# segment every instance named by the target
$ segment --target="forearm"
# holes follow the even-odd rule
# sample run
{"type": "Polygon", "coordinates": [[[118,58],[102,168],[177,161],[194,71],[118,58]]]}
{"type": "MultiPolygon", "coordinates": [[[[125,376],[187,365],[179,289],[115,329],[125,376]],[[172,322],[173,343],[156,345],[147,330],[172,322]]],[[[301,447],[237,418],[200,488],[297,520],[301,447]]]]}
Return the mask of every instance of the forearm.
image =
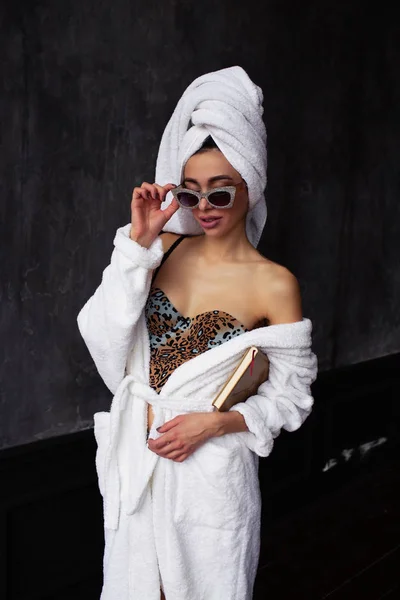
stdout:
{"type": "Polygon", "coordinates": [[[212,433],[213,437],[218,437],[224,435],[228,433],[234,433],[248,431],[244,418],[241,413],[237,412],[221,412],[215,411],[217,412],[212,413],[212,433]]]}
{"type": "Polygon", "coordinates": [[[279,349],[279,358],[271,352],[270,371],[269,379],[260,386],[257,393],[243,402],[233,406],[230,412],[239,412],[243,415],[249,431],[243,435],[243,439],[249,448],[261,456],[268,456],[272,450],[275,439],[283,429],[289,432],[297,430],[302,424],[310,413],[313,405],[313,399],[311,385],[317,375],[317,357],[311,350],[311,344],[306,348],[307,332],[296,341],[297,346],[288,344],[288,350],[279,349]]]}
{"type": "Polygon", "coordinates": [[[129,239],[128,226],[118,229],[114,242],[115,246],[110,263],[103,272],[102,282],[77,316],[79,329],[99,372],[99,373],[113,394],[124,376],[127,356],[133,342],[134,329],[143,309],[151,281],[151,272],[160,262],[163,254],[161,240],[150,249],[146,249],[129,239]]]}

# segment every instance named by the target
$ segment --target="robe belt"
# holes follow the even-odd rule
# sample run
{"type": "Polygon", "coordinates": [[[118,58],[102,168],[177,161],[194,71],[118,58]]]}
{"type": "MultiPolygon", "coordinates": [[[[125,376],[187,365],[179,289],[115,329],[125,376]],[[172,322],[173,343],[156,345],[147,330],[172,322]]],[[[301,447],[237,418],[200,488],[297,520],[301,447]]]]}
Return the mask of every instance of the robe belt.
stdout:
{"type": "MultiPolygon", "coordinates": [[[[148,385],[137,381],[133,376],[127,375],[120,384],[113,399],[110,411],[110,430],[109,443],[105,458],[104,514],[105,528],[118,529],[120,509],[120,493],[121,489],[117,453],[121,415],[130,397],[134,401],[140,400],[150,404],[154,409],[154,421],[150,433],[154,431],[157,423],[162,424],[165,409],[186,413],[197,412],[213,412],[214,408],[209,398],[200,398],[195,399],[178,395],[158,393],[148,385]]],[[[139,509],[148,487],[148,484],[159,456],[147,447],[145,425],[144,423],[134,422],[130,439],[130,456],[133,460],[129,467],[130,480],[129,485],[129,496],[127,514],[132,514],[139,509]]]]}

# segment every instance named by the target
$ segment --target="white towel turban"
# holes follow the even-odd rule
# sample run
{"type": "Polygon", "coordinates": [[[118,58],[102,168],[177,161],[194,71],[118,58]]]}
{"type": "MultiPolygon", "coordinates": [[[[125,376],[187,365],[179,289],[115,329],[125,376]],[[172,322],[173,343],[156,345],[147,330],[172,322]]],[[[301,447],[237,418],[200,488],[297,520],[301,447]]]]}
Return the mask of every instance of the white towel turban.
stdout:
{"type": "MultiPolygon", "coordinates": [[[[191,83],[181,97],[163,134],[157,159],[155,181],[162,186],[168,183],[178,184],[182,181],[183,168],[190,157],[200,148],[207,137],[211,136],[226,158],[247,183],[249,196],[249,210],[247,216],[246,227],[248,240],[257,247],[266,220],[267,210],[264,195],[266,184],[267,154],[266,147],[266,129],[262,119],[263,109],[263,91],[251,81],[247,74],[241,67],[236,66],[203,75],[191,83]]],[[[189,210],[179,209],[167,223],[163,230],[181,234],[201,234],[202,230],[189,210]]],[[[172,200],[170,194],[163,208],[172,200]]]]}

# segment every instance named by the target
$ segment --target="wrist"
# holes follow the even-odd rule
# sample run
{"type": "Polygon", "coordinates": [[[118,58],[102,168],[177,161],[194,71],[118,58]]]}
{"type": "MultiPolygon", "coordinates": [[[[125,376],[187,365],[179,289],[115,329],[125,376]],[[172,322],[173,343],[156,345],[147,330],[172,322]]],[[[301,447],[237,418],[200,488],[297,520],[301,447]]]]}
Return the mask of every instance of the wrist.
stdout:
{"type": "Polygon", "coordinates": [[[149,239],[149,237],[143,236],[139,236],[134,233],[133,229],[131,229],[130,232],[130,239],[148,250],[154,241],[154,239],[149,239]]]}
{"type": "Polygon", "coordinates": [[[223,412],[215,411],[212,415],[212,425],[210,429],[211,435],[214,437],[219,437],[228,433],[232,433],[248,431],[248,429],[242,414],[236,411],[229,411],[223,412]]]}
{"type": "Polygon", "coordinates": [[[130,262],[133,267],[142,267],[149,270],[154,270],[160,263],[162,259],[163,253],[162,241],[160,237],[156,238],[150,248],[146,248],[135,242],[130,236],[130,229],[131,225],[128,224],[117,229],[113,243],[119,255],[123,255],[130,262]]]}

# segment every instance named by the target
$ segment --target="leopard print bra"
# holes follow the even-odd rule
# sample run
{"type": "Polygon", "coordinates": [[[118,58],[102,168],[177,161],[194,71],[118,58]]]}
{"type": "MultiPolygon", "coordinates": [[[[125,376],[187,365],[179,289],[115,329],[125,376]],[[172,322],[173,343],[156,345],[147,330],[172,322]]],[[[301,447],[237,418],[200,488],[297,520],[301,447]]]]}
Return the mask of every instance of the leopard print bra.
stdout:
{"type": "MultiPolygon", "coordinates": [[[[152,285],[145,307],[145,314],[150,341],[150,373],[149,380],[150,386],[159,393],[173,371],[179,366],[190,359],[243,333],[249,331],[235,318],[226,312],[215,310],[200,314],[192,318],[182,316],[162,290],[152,285]]],[[[176,240],[165,254],[161,263],[153,275],[153,283],[159,269],[171,253],[187,236],[183,235],[176,240]]],[[[269,322],[264,318],[254,327],[266,326],[269,322]]]]}
{"type": "Polygon", "coordinates": [[[239,321],[227,313],[216,310],[203,313],[192,318],[181,315],[161,289],[152,287],[145,308],[145,312],[150,339],[150,386],[158,392],[160,391],[174,370],[180,365],[199,354],[208,350],[243,333],[248,330],[239,321]]]}

